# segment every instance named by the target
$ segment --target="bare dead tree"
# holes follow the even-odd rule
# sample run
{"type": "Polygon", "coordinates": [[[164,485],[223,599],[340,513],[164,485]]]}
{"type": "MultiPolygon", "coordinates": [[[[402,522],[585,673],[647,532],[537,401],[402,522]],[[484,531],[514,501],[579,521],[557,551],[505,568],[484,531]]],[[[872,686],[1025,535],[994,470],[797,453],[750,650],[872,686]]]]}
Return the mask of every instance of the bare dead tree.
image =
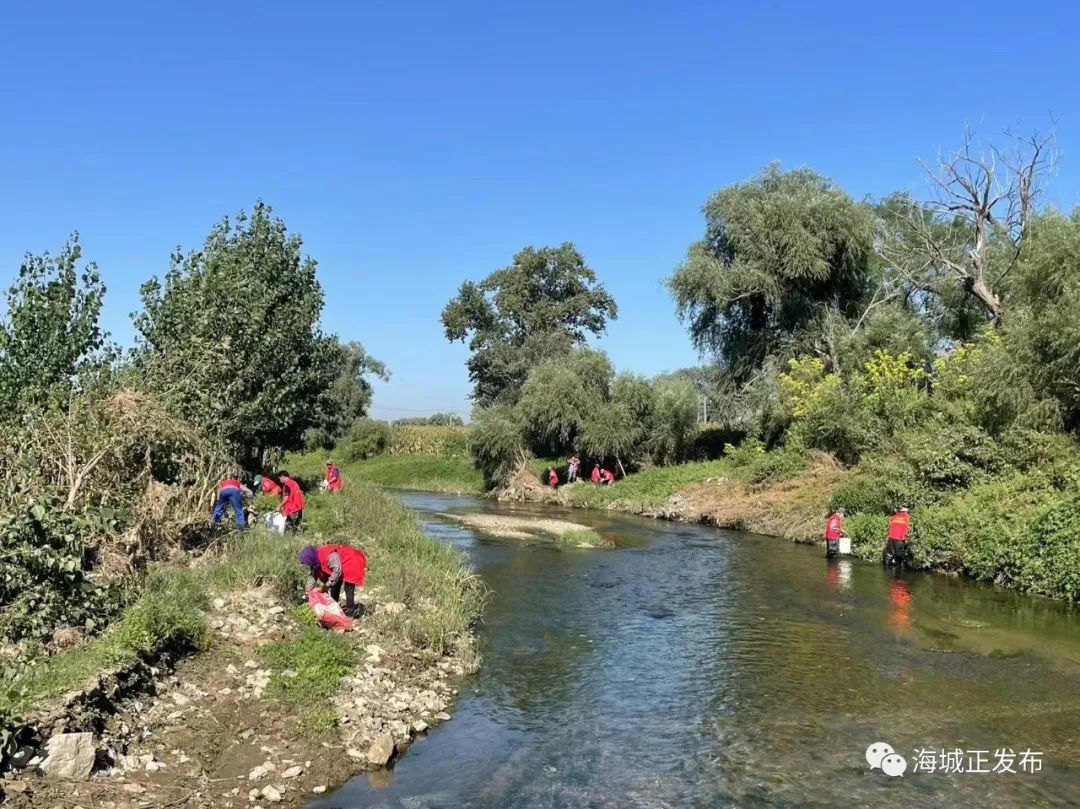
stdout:
{"type": "Polygon", "coordinates": [[[920,160],[929,180],[930,194],[926,200],[909,199],[891,209],[892,221],[886,223],[878,241],[877,250],[891,268],[916,289],[933,291],[943,281],[959,282],[965,292],[982,303],[992,323],[999,324],[1006,310],[1000,294],[1000,283],[1017,265],[1024,240],[1042,193],[1044,180],[1056,169],[1057,159],[1053,134],[1021,136],[1006,130],[1007,148],[978,144],[970,128],[966,128],[962,145],[955,152],[941,154],[933,164],[920,160]]]}

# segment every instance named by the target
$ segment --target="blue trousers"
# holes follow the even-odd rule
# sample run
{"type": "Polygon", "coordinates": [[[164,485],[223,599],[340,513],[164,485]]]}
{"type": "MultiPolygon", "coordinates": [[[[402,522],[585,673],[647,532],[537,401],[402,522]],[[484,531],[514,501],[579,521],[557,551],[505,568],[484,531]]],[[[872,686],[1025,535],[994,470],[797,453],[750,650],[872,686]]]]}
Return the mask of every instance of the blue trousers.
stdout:
{"type": "Polygon", "coordinates": [[[226,504],[231,506],[235,519],[238,528],[245,528],[245,520],[243,507],[240,490],[233,488],[228,488],[219,491],[218,496],[213,509],[213,524],[218,524],[223,517],[226,504]]]}

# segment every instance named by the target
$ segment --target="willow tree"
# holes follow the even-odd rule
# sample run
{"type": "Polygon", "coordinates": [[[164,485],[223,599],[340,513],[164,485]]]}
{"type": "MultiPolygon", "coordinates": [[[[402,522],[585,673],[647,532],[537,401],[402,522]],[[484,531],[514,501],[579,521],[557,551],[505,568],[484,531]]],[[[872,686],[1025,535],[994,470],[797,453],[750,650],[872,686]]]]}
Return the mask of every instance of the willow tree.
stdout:
{"type": "Polygon", "coordinates": [[[784,172],[775,164],[764,169],[756,178],[718,190],[705,204],[705,236],[691,245],[686,259],[667,280],[680,318],[689,324],[691,337],[698,350],[715,353],[737,381],[747,381],[772,353],[808,351],[822,355],[828,366],[840,366],[840,339],[846,329],[857,328],[868,307],[877,305],[872,219],[869,210],[831,182],[806,167],[784,172]]]}

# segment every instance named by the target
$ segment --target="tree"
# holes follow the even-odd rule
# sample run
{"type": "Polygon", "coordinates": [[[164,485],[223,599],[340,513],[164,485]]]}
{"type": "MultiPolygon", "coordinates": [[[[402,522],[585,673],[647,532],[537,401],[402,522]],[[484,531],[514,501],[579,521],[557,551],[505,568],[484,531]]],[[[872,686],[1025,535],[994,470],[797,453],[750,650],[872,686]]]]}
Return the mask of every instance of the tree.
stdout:
{"type": "Polygon", "coordinates": [[[325,392],[316,412],[316,425],[308,429],[304,441],[305,446],[312,448],[331,448],[345,435],[356,421],[366,416],[372,399],[373,391],[369,376],[389,382],[390,373],[384,364],[367,353],[359,342],[340,343],[335,338],[330,349],[336,353],[337,376],[325,392]]]}
{"type": "Polygon", "coordinates": [[[288,234],[284,222],[272,216],[271,207],[259,201],[250,214],[241,212],[232,223],[227,217],[212,229],[201,250],[184,255],[177,250],[163,282],[154,277],[141,287],[143,310],[134,317],[137,336],[136,364],[148,386],[174,400],[183,415],[205,431],[224,439],[246,462],[259,463],[266,448],[298,449],[304,429],[317,424],[318,404],[342,369],[342,349],[336,340],[323,335],[318,325],[324,297],[315,275],[316,262],[301,255],[302,238],[288,234]]]}
{"type": "Polygon", "coordinates": [[[782,351],[790,355],[803,347],[824,355],[829,366],[838,367],[841,361],[832,320],[855,324],[874,300],[872,221],[867,208],[821,176],[807,168],[784,172],[774,163],[750,181],[721,189],[705,204],[706,230],[704,238],[690,246],[687,259],[667,280],[681,319],[689,322],[692,340],[699,350],[715,352],[737,382],[746,382],[771,354],[782,351]]]}
{"type": "Polygon", "coordinates": [[[46,253],[38,256],[28,254],[20,267],[18,278],[8,291],[6,317],[0,325],[0,398],[5,416],[17,414],[29,407],[41,404],[51,391],[70,390],[77,376],[106,360],[105,347],[106,336],[99,327],[99,318],[105,291],[94,262],[78,270],[82,247],[76,232],[55,258],[46,253]]]}
{"type": "Polygon", "coordinates": [[[515,402],[530,369],[547,359],[565,355],[574,347],[583,344],[589,334],[598,335],[604,332],[607,322],[617,317],[616,305],[578,250],[569,242],[558,247],[526,248],[514,256],[512,265],[493,273],[479,283],[466,281],[444,309],[441,317],[447,339],[451,341],[468,341],[471,355],[468,361],[469,376],[474,385],[473,400],[483,406],[503,401],[515,402]]]}
{"type": "Polygon", "coordinates": [[[574,450],[576,440],[590,412],[604,408],[610,397],[610,387],[614,372],[608,357],[602,352],[581,348],[563,358],[546,360],[532,369],[523,387],[516,410],[523,424],[533,452],[540,455],[561,455],[574,450]]]}
{"type": "Polygon", "coordinates": [[[934,166],[921,160],[930,184],[930,196],[921,202],[905,194],[894,195],[883,207],[877,249],[895,273],[917,289],[939,294],[949,285],[959,285],[964,294],[979,302],[989,322],[999,324],[1006,310],[1002,286],[1019,261],[1024,241],[1041,195],[1043,181],[1056,165],[1053,135],[1021,138],[1007,132],[1010,147],[981,146],[968,129],[959,150],[939,156],[934,166]]]}

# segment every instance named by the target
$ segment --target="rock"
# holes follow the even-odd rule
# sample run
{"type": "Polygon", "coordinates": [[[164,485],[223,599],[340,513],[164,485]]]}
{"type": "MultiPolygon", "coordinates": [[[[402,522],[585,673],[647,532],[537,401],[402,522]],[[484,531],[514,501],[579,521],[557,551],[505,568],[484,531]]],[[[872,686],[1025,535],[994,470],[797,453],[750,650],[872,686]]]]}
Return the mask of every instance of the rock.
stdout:
{"type": "Polygon", "coordinates": [[[422,720],[416,720],[412,725],[412,731],[417,734],[425,732],[429,727],[428,723],[422,720]]]}
{"type": "Polygon", "coordinates": [[[226,605],[225,599],[221,598],[215,598],[212,603],[215,610],[221,610],[225,609],[226,605]]]}
{"type": "Polygon", "coordinates": [[[301,775],[304,770],[302,766],[294,766],[287,769],[281,773],[281,777],[287,779],[295,778],[301,775]]]}
{"type": "Polygon", "coordinates": [[[243,663],[245,668],[252,669],[258,669],[258,663],[251,658],[243,663]]]}
{"type": "Polygon", "coordinates": [[[250,781],[254,781],[259,780],[267,775],[267,770],[264,766],[260,765],[255,767],[249,772],[248,779],[250,781]]]}
{"type": "Polygon", "coordinates": [[[179,706],[185,706],[191,703],[190,697],[178,692],[171,692],[170,697],[175,704],[179,706]]]}
{"type": "Polygon", "coordinates": [[[268,785],[261,791],[261,796],[269,802],[274,803],[281,801],[281,794],[279,790],[272,786],[268,785]]]}
{"type": "Polygon", "coordinates": [[[452,718],[448,713],[444,712],[436,713],[434,718],[440,721],[448,721],[452,718]]]}
{"type": "Polygon", "coordinates": [[[138,784],[132,783],[127,783],[122,786],[124,791],[133,794],[141,794],[145,792],[145,788],[138,784]]]}
{"type": "Polygon", "coordinates": [[[18,751],[13,754],[9,760],[9,764],[13,769],[20,770],[25,768],[36,753],[33,748],[26,746],[18,748],[18,751]]]}
{"type": "Polygon", "coordinates": [[[79,780],[88,778],[93,767],[96,753],[92,733],[60,733],[52,736],[47,742],[45,747],[47,755],[40,767],[45,775],[68,780],[79,780]]]}
{"type": "Polygon", "coordinates": [[[265,614],[269,617],[283,615],[286,609],[282,606],[274,606],[267,610],[265,614]]]}
{"type": "Polygon", "coordinates": [[[327,785],[321,785],[313,787],[312,791],[315,794],[321,794],[325,792],[327,788],[327,785]]]}
{"type": "Polygon", "coordinates": [[[367,750],[366,757],[369,762],[376,766],[384,766],[391,758],[395,750],[395,743],[391,734],[387,733],[382,733],[375,738],[367,750]]]}
{"type": "Polygon", "coordinates": [[[383,613],[390,615],[396,615],[400,614],[406,610],[406,604],[399,602],[387,602],[378,606],[377,611],[383,613]]]}
{"type": "Polygon", "coordinates": [[[166,769],[166,765],[162,762],[154,760],[145,763],[145,772],[155,772],[166,769]]]}

